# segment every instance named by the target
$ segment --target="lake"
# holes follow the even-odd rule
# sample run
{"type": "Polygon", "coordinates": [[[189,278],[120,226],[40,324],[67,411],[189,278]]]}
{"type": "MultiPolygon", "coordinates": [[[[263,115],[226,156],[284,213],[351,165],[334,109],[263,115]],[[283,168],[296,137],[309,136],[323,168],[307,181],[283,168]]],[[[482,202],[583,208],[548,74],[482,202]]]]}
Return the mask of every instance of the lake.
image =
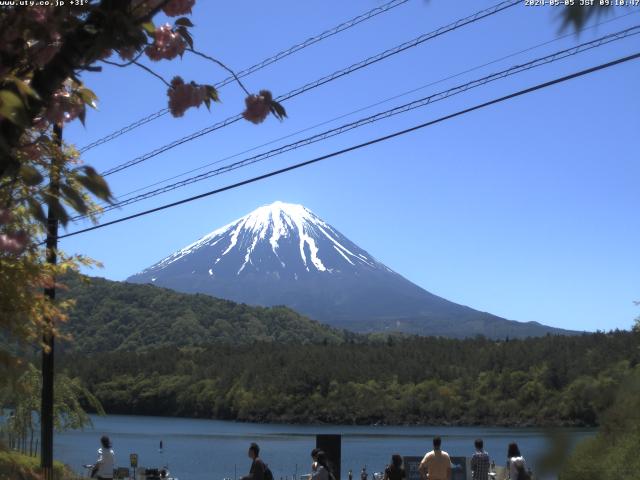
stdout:
{"type": "Polygon", "coordinates": [[[525,458],[535,467],[552,443],[549,435],[562,433],[572,447],[580,440],[594,434],[594,429],[559,429],[553,431],[529,428],[455,427],[287,425],[241,423],[210,420],[158,417],[109,415],[104,417],[92,416],[94,426],[81,431],[72,431],[56,434],[54,456],[81,473],[83,464],[95,462],[100,435],[107,434],[112,439],[117,465],[129,467],[129,453],[139,454],[139,466],[156,468],[168,464],[171,474],[182,480],[217,480],[238,478],[247,474],[251,463],[247,456],[248,445],[255,441],[261,446],[261,456],[271,469],[276,480],[308,473],[310,469],[310,452],[315,446],[315,433],[342,433],[342,478],[345,480],[349,469],[353,470],[355,479],[359,479],[359,472],[365,464],[369,473],[382,471],[393,453],[404,455],[422,455],[431,448],[431,439],[435,434],[443,437],[443,449],[452,455],[469,456],[473,453],[473,440],[478,437],[484,438],[486,449],[498,466],[506,462],[506,449],[509,442],[517,441],[525,458]],[[159,451],[159,441],[163,442],[163,452],[159,451]]]}

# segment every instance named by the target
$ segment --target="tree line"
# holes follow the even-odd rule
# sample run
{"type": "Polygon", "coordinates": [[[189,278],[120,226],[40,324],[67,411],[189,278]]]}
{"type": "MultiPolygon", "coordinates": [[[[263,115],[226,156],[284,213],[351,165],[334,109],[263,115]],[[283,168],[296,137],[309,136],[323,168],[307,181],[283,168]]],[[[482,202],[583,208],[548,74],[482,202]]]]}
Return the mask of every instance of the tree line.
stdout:
{"type": "Polygon", "coordinates": [[[493,341],[483,338],[461,340],[427,337],[359,341],[349,340],[341,344],[281,345],[259,342],[249,345],[231,345],[215,344],[205,347],[162,348],[137,352],[109,352],[93,354],[66,353],[58,367],[72,377],[78,377],[110,413],[178,416],[252,421],[345,423],[350,424],[394,423],[490,425],[597,425],[601,414],[614,400],[617,390],[640,360],[639,333],[619,331],[570,337],[556,336],[518,340],[493,341]]]}

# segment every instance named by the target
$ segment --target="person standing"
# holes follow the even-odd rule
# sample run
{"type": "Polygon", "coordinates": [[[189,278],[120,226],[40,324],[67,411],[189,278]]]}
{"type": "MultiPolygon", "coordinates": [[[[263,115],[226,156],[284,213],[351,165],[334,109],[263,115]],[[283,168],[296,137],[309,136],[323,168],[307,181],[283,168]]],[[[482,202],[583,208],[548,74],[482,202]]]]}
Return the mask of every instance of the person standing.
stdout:
{"type": "Polygon", "coordinates": [[[311,468],[312,468],[312,472],[315,472],[317,469],[317,459],[318,453],[322,450],[318,448],[314,448],[311,452],[312,463],[311,468]]]}
{"type": "Polygon", "coordinates": [[[368,478],[368,474],[366,468],[366,464],[362,469],[360,475],[360,479],[363,480],[367,480],[368,478]]]}
{"type": "Polygon", "coordinates": [[[92,469],[91,476],[93,478],[95,477],[99,480],[112,480],[114,471],[115,457],[111,442],[108,436],[101,436],[101,448],[98,449],[98,458],[92,469]]]}
{"type": "Polygon", "coordinates": [[[383,480],[403,480],[407,477],[403,466],[403,462],[402,457],[398,454],[393,454],[391,458],[391,464],[388,465],[385,470],[383,480]]]}
{"type": "Polygon", "coordinates": [[[441,438],[437,435],[433,440],[433,450],[427,453],[419,465],[419,471],[422,479],[435,480],[451,480],[451,462],[449,454],[441,449],[441,438]]]}
{"type": "Polygon", "coordinates": [[[241,478],[241,480],[265,480],[265,475],[266,467],[264,463],[259,456],[260,450],[259,446],[255,443],[251,443],[248,452],[248,456],[252,461],[249,474],[241,478]]]}
{"type": "Polygon", "coordinates": [[[472,480],[488,480],[489,476],[488,477],[490,466],[490,459],[488,454],[483,447],[483,439],[476,439],[474,443],[475,447],[475,452],[471,458],[471,464],[472,480]]]}
{"type": "Polygon", "coordinates": [[[509,474],[509,480],[529,480],[529,476],[527,471],[526,462],[524,458],[521,454],[518,446],[516,442],[509,444],[507,455],[508,458],[507,463],[507,467],[509,474]]]}
{"type": "Polygon", "coordinates": [[[331,471],[325,451],[320,450],[316,452],[316,467],[312,474],[312,480],[335,480],[335,478],[331,471]]]}

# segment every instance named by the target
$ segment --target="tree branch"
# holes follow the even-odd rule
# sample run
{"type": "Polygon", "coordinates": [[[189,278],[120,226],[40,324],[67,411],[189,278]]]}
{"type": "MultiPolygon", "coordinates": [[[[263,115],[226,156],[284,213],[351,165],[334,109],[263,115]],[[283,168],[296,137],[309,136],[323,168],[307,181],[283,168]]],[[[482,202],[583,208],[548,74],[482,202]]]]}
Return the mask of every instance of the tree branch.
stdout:
{"type": "MultiPolygon", "coordinates": [[[[150,68],[136,61],[133,61],[133,64],[146,71],[154,76],[163,82],[167,87],[172,88],[171,84],[165,80],[162,76],[155,72],[150,68]]],[[[112,62],[104,61],[107,63],[114,63],[112,62]]],[[[116,64],[116,66],[120,66],[121,65],[116,64]]]]}
{"type": "Polygon", "coordinates": [[[187,48],[186,50],[194,54],[209,60],[215,63],[225,70],[231,74],[239,85],[244,91],[248,95],[252,95],[243,84],[238,77],[235,72],[220,61],[212,57],[201,52],[197,51],[192,48],[187,48]]]}
{"type": "MultiPolygon", "coordinates": [[[[85,58],[91,46],[96,44],[100,36],[113,34],[103,27],[106,18],[115,10],[120,10],[125,15],[128,10],[128,2],[113,2],[109,0],[103,0],[93,10],[86,19],[73,30],[63,37],[61,49],[45,67],[34,72],[31,86],[38,95],[39,99],[32,99],[25,109],[25,114],[30,123],[50,101],[52,96],[67,78],[74,76],[78,65],[91,64],[98,58],[85,58]],[[95,28],[87,29],[88,24],[95,28]],[[95,31],[102,32],[96,36],[95,31]]],[[[15,171],[19,169],[20,163],[10,151],[18,145],[20,138],[25,130],[24,126],[15,125],[3,117],[0,121],[0,138],[5,141],[0,142],[2,153],[0,160],[0,177],[4,176],[8,171],[15,171]]],[[[91,56],[98,57],[98,52],[91,56]]]]}

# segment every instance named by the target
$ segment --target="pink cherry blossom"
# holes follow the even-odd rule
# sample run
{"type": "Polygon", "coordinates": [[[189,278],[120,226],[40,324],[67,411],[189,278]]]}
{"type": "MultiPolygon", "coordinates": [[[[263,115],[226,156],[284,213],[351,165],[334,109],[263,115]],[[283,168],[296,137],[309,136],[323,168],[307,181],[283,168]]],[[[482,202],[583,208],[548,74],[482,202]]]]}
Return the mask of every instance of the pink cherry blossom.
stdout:
{"type": "Polygon", "coordinates": [[[190,14],[192,10],[193,5],[195,4],[195,0],[170,0],[162,9],[167,16],[174,17],[179,15],[183,15],[190,14]]]}
{"type": "Polygon", "coordinates": [[[198,85],[193,82],[186,85],[181,77],[177,76],[173,79],[167,93],[169,97],[169,109],[174,117],[181,117],[188,108],[193,107],[199,107],[204,101],[208,92],[205,87],[198,85]]]}
{"type": "Polygon", "coordinates": [[[44,67],[55,55],[59,51],[59,47],[55,45],[51,44],[45,46],[41,48],[34,54],[33,59],[35,64],[39,67],[44,67]]]}
{"type": "Polygon", "coordinates": [[[266,90],[261,90],[258,95],[250,95],[245,98],[246,109],[243,113],[243,117],[247,120],[255,124],[261,123],[265,120],[269,113],[271,108],[272,96],[271,92],[266,90]]]}
{"type": "Polygon", "coordinates": [[[48,107],[45,114],[47,120],[52,123],[61,124],[64,122],[69,122],[78,117],[84,108],[82,100],[65,89],[55,92],[48,107]]]}
{"type": "Polygon", "coordinates": [[[38,159],[42,157],[43,152],[39,145],[35,144],[31,144],[23,147],[20,150],[28,159],[33,161],[38,159]]]}
{"type": "Polygon", "coordinates": [[[128,61],[132,60],[135,56],[137,52],[135,48],[131,47],[123,47],[118,50],[118,52],[120,57],[124,60],[128,61]]]}
{"type": "Polygon", "coordinates": [[[50,8],[43,6],[33,6],[27,10],[30,18],[37,23],[41,24],[45,24],[50,16],[51,10],[50,8]]]}
{"type": "Polygon", "coordinates": [[[111,49],[107,49],[103,51],[98,57],[99,60],[108,60],[111,56],[113,54],[113,50],[111,49]]]}
{"type": "Polygon", "coordinates": [[[28,234],[24,231],[20,231],[13,234],[0,234],[0,251],[4,251],[13,254],[18,255],[22,253],[26,248],[28,239],[28,234]]]}
{"type": "Polygon", "coordinates": [[[176,33],[168,23],[156,29],[154,33],[154,43],[146,48],[145,52],[152,61],[158,61],[162,59],[166,59],[170,60],[178,56],[183,54],[186,47],[186,43],[180,34],[176,33]]]}
{"type": "Polygon", "coordinates": [[[46,130],[50,127],[50,123],[45,116],[39,116],[34,118],[33,129],[37,130],[42,132],[46,130]]]}
{"type": "Polygon", "coordinates": [[[36,65],[43,68],[59,51],[62,45],[61,39],[62,38],[59,32],[52,32],[50,36],[50,40],[48,43],[45,41],[39,42],[33,46],[35,52],[33,58],[36,65]]]}

